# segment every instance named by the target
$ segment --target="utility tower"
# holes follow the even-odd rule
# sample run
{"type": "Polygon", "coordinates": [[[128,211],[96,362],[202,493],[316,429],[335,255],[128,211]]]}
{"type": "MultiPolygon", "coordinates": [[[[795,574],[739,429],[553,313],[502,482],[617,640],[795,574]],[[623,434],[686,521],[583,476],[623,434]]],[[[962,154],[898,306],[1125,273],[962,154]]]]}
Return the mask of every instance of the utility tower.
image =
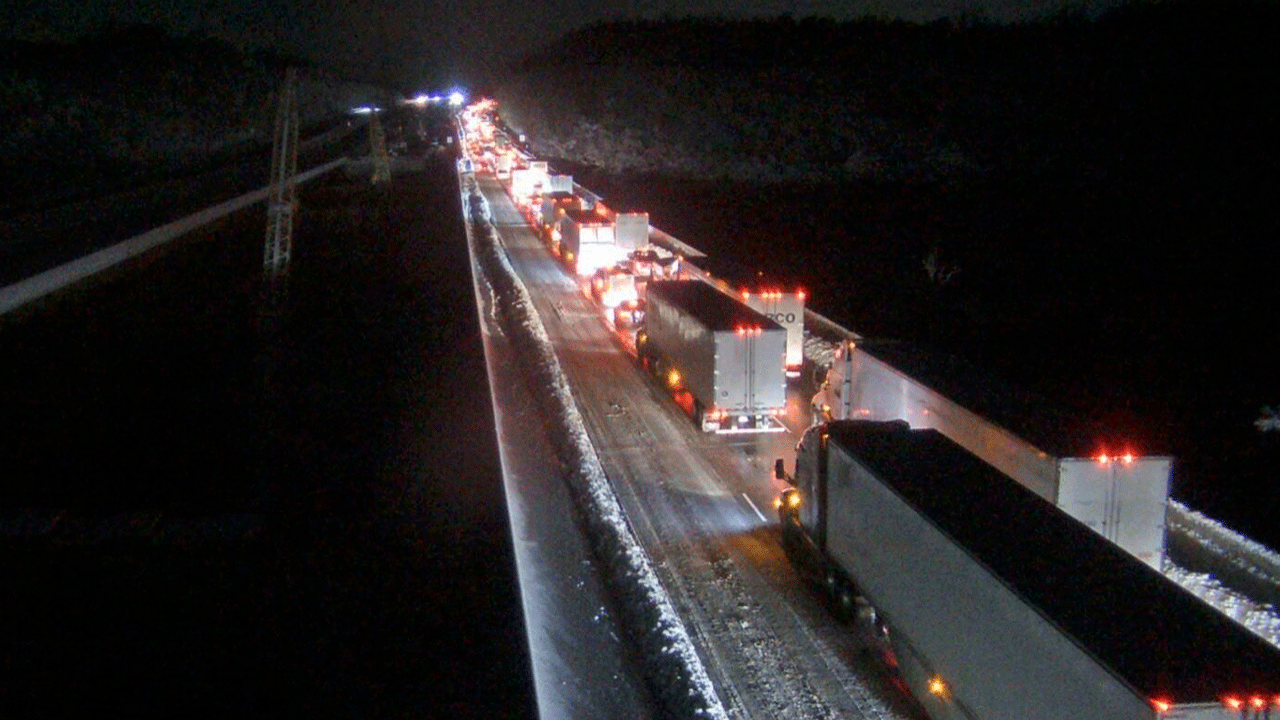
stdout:
{"type": "Polygon", "coordinates": [[[287,276],[291,254],[293,215],[297,203],[295,178],[297,165],[298,121],[296,86],[296,70],[291,67],[286,70],[278,105],[274,133],[273,150],[267,202],[268,217],[264,250],[264,277],[271,286],[287,276]]]}
{"type": "Polygon", "coordinates": [[[386,146],[385,133],[376,111],[370,115],[370,133],[371,151],[374,168],[372,183],[376,185],[382,182],[390,182],[391,176],[389,157],[386,146]]]}

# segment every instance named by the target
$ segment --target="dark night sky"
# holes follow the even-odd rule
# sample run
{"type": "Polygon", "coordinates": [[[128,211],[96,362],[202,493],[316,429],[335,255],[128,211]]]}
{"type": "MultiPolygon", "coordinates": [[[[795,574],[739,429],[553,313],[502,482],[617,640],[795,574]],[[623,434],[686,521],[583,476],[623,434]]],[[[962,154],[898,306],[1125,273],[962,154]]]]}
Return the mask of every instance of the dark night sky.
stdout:
{"type": "MultiPolygon", "coordinates": [[[[24,2],[0,4],[0,26],[6,35],[28,39],[72,39],[114,22],[124,24],[143,22],[160,25],[175,33],[216,36],[242,45],[275,48],[364,73],[416,83],[466,82],[498,58],[518,54],[545,43],[572,28],[601,19],[721,14],[729,17],[818,15],[844,19],[868,15],[923,21],[974,13],[1000,22],[1044,15],[1062,4],[1063,0],[734,0],[476,0],[336,0],[207,0],[203,3],[168,0],[28,0],[24,2]]],[[[1086,0],[1079,4],[1097,9],[1120,0],[1086,0]]]]}

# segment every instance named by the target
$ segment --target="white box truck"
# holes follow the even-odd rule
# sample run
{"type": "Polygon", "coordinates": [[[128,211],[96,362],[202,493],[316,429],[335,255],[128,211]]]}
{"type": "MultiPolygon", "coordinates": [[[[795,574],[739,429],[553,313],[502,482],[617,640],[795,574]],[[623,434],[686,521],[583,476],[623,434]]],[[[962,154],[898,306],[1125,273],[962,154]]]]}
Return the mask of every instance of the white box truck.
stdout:
{"type": "Polygon", "coordinates": [[[616,242],[623,251],[628,254],[648,247],[649,232],[650,226],[648,212],[619,212],[614,214],[616,242]]]}
{"type": "Polygon", "coordinates": [[[796,378],[800,376],[803,364],[804,336],[804,313],[806,294],[803,290],[787,291],[776,289],[753,291],[742,290],[743,301],[750,307],[765,315],[784,327],[787,332],[787,344],[785,365],[788,377],[796,378]]]}
{"type": "Polygon", "coordinates": [[[674,280],[649,283],[646,292],[646,308],[642,327],[637,336],[637,354],[643,366],[649,369],[665,386],[688,399],[686,410],[703,431],[723,433],[785,431],[779,418],[786,412],[786,380],[783,369],[786,338],[784,328],[738,301],[699,281],[674,280]]]}
{"type": "Polygon", "coordinates": [[[1166,513],[1172,467],[1172,457],[1145,454],[1107,437],[1103,430],[1049,410],[1045,404],[1013,390],[954,357],[924,351],[905,342],[848,340],[839,347],[825,382],[813,400],[815,419],[905,420],[912,428],[933,428],[1154,568],[1160,569],[1165,555],[1166,513]]]}
{"type": "Polygon", "coordinates": [[[612,267],[625,257],[615,242],[613,223],[603,216],[590,211],[567,208],[560,220],[560,254],[567,266],[580,278],[590,278],[598,269],[612,267]]]}

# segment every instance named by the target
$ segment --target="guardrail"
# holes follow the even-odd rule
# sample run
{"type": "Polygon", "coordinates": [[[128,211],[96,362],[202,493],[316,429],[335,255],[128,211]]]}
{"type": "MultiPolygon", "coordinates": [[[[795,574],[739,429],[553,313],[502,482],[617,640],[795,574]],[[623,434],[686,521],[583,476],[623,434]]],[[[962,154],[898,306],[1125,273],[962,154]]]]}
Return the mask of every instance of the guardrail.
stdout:
{"type": "MultiPolygon", "coordinates": [[[[56,292],[160,246],[213,221],[266,199],[269,190],[265,187],[214,206],[209,207],[116,244],[45,271],[0,289],[0,316],[8,313],[33,301],[56,292]]],[[[347,164],[348,159],[344,157],[298,174],[294,182],[303,183],[347,164]]]]}

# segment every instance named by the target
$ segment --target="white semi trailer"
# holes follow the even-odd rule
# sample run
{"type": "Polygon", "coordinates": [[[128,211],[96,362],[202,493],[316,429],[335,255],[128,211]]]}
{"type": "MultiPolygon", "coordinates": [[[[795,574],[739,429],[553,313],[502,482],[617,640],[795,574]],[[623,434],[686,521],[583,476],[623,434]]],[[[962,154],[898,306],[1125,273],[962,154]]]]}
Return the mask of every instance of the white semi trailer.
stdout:
{"type": "Polygon", "coordinates": [[[567,209],[559,222],[561,257],[569,268],[580,278],[590,278],[598,269],[612,267],[626,257],[618,247],[615,240],[613,223],[607,218],[592,211],[567,209]]]}
{"type": "Polygon", "coordinates": [[[496,156],[495,163],[495,171],[496,177],[500,180],[509,179],[512,170],[514,166],[514,161],[512,156],[505,152],[501,152],[496,156]]]}
{"type": "Polygon", "coordinates": [[[806,294],[803,290],[789,291],[775,289],[754,291],[742,290],[742,297],[746,304],[782,325],[787,330],[787,345],[785,365],[788,377],[799,377],[803,363],[805,302],[806,294]]]}
{"type": "Polygon", "coordinates": [[[799,289],[792,291],[782,290],[784,282],[771,282],[759,272],[751,272],[734,263],[703,256],[682,264],[681,273],[684,278],[701,280],[726,293],[740,296],[744,303],[783,326],[787,330],[786,371],[788,377],[795,378],[800,377],[804,356],[804,329],[806,293],[799,289]]]}
{"type": "Polygon", "coordinates": [[[625,253],[629,253],[647,248],[650,228],[649,215],[645,212],[621,212],[613,214],[615,226],[616,240],[619,246],[625,253]]]}
{"type": "Polygon", "coordinates": [[[1165,555],[1166,513],[1173,459],[1165,455],[1143,455],[1068,417],[1053,415],[1041,405],[948,356],[928,353],[899,342],[846,341],[837,351],[826,380],[812,402],[816,419],[904,420],[914,428],[933,428],[1154,568],[1160,569],[1165,555]]]}
{"type": "Polygon", "coordinates": [[[692,401],[688,410],[698,426],[706,432],[784,432],[780,418],[786,406],[786,380],[783,369],[785,330],[769,319],[701,281],[673,280],[648,283],[644,322],[635,342],[640,360],[665,385],[679,394],[687,392],[692,401]]]}
{"type": "Polygon", "coordinates": [[[794,484],[778,499],[783,544],[797,569],[829,592],[835,612],[874,631],[889,664],[934,720],[1260,720],[1280,711],[1280,651],[1079,523],[934,430],[912,430],[903,422],[836,421],[810,427],[798,446],[794,476],[785,475],[782,459],[777,461],[777,476],[794,484]]]}
{"type": "Polygon", "coordinates": [[[544,193],[559,193],[574,194],[574,183],[571,175],[557,174],[548,174],[544,188],[544,193]]]}
{"type": "Polygon", "coordinates": [[[510,194],[520,203],[524,202],[533,197],[542,193],[546,178],[545,172],[540,172],[531,168],[516,168],[511,171],[511,183],[510,194]]]}

